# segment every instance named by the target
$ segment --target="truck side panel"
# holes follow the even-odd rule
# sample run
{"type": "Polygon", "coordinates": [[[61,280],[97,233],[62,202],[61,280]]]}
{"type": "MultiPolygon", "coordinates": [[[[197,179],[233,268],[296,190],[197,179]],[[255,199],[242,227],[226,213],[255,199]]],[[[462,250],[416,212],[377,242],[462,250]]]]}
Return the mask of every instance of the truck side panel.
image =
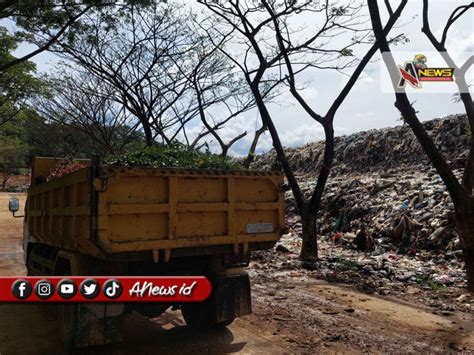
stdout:
{"type": "Polygon", "coordinates": [[[251,242],[276,242],[280,236],[279,231],[284,222],[283,206],[284,197],[279,187],[284,178],[278,173],[214,172],[209,174],[183,169],[169,169],[165,170],[133,168],[129,170],[110,169],[101,171],[100,178],[95,184],[100,192],[98,196],[98,242],[107,252],[118,252],[148,250],[165,250],[222,244],[233,245],[236,250],[242,245],[245,250],[251,242]]]}
{"type": "Polygon", "coordinates": [[[53,181],[31,186],[28,192],[27,212],[28,230],[29,235],[39,242],[50,245],[72,250],[81,250],[87,254],[98,255],[98,250],[90,243],[91,207],[90,199],[91,185],[90,180],[91,168],[85,168],[53,181]]]}
{"type": "Polygon", "coordinates": [[[88,255],[102,257],[113,254],[125,256],[131,253],[139,258],[144,257],[169,261],[172,250],[186,251],[186,255],[202,255],[205,246],[208,254],[214,252],[208,248],[227,246],[237,254],[261,247],[267,247],[279,239],[284,221],[284,195],[281,188],[283,177],[279,172],[209,171],[178,169],[165,169],[88,167],[54,180],[33,185],[29,188],[27,210],[28,232],[35,241],[63,249],[79,252],[88,255]],[[149,251],[145,256],[136,252],[149,251]]]}

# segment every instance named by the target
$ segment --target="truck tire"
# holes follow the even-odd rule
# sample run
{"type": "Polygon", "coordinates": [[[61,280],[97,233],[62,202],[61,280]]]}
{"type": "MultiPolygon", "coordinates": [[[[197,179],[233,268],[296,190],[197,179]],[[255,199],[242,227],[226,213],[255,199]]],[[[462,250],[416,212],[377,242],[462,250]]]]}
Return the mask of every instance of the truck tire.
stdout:
{"type": "MultiPolygon", "coordinates": [[[[63,303],[58,305],[58,321],[60,329],[59,330],[61,340],[66,349],[70,349],[74,346],[75,332],[77,325],[77,319],[78,309],[79,305],[75,303],[67,304],[69,303],[63,303]]],[[[71,268],[68,261],[62,259],[58,259],[58,264],[55,271],[55,275],[60,276],[72,276],[71,268]]]]}
{"type": "Polygon", "coordinates": [[[58,318],[60,329],[60,334],[61,340],[64,346],[68,349],[70,349],[74,347],[75,332],[77,321],[78,304],[60,304],[58,312],[58,318]]]}
{"type": "Polygon", "coordinates": [[[229,325],[238,317],[251,313],[251,306],[250,283],[248,274],[243,273],[238,274],[222,275],[214,275],[210,277],[213,284],[213,292],[210,298],[202,303],[188,303],[180,305],[183,317],[187,325],[193,328],[202,329],[225,327],[229,325]]]}
{"type": "MultiPolygon", "coordinates": [[[[123,314],[124,306],[118,303],[109,305],[102,303],[94,303],[90,304],[78,303],[65,303],[58,306],[58,319],[60,327],[60,333],[63,344],[67,349],[80,348],[116,343],[122,341],[123,337],[123,323],[124,319],[123,314]]],[[[58,276],[69,276],[73,274],[70,262],[66,258],[59,257],[54,270],[54,274],[58,276]]],[[[81,274],[81,270],[73,272],[81,274]]]]}
{"type": "Polygon", "coordinates": [[[235,318],[234,318],[219,322],[216,321],[216,313],[212,303],[210,302],[206,302],[201,304],[190,304],[182,305],[181,310],[184,319],[187,325],[192,328],[201,330],[205,330],[215,328],[223,328],[229,326],[233,322],[235,318]]]}

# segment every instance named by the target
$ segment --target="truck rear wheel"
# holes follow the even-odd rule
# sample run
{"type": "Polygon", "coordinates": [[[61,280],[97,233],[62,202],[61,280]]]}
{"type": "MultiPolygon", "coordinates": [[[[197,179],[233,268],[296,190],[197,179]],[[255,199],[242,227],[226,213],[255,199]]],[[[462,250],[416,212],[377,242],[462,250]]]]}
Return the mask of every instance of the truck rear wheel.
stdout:
{"type": "MultiPolygon", "coordinates": [[[[59,330],[60,336],[63,344],[66,348],[70,348],[74,345],[75,331],[77,323],[78,304],[73,304],[63,303],[58,305],[58,314],[59,330]]],[[[71,276],[72,274],[70,265],[68,261],[64,259],[59,259],[55,267],[54,274],[58,276],[71,276]]]]}
{"type": "Polygon", "coordinates": [[[181,306],[183,317],[188,326],[199,329],[204,329],[225,327],[231,324],[235,318],[251,313],[251,300],[249,276],[245,273],[236,273],[238,274],[220,275],[215,275],[211,277],[213,288],[212,296],[203,303],[186,303],[181,306]]]}
{"type": "Polygon", "coordinates": [[[223,321],[217,322],[216,317],[214,306],[209,302],[201,304],[189,304],[183,305],[181,309],[183,317],[186,323],[189,327],[201,330],[205,330],[213,328],[223,328],[229,326],[233,322],[235,318],[230,319],[223,321]]]}
{"type": "MultiPolygon", "coordinates": [[[[62,341],[67,349],[78,348],[108,344],[122,341],[123,326],[124,320],[123,314],[124,308],[123,304],[111,304],[95,303],[91,304],[75,303],[65,303],[58,306],[58,319],[62,341]]],[[[55,269],[55,275],[60,276],[70,276],[73,274],[70,262],[62,258],[58,258],[55,269]]]]}
{"type": "Polygon", "coordinates": [[[61,304],[57,306],[59,307],[58,314],[61,341],[66,348],[72,348],[74,344],[75,334],[75,330],[77,326],[77,322],[78,304],[61,304]]]}

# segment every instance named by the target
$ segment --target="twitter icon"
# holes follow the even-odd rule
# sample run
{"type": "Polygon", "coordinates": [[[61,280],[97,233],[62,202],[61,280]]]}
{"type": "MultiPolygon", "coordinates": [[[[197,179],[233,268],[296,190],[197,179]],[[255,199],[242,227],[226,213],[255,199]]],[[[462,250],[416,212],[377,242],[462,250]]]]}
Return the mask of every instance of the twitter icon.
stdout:
{"type": "Polygon", "coordinates": [[[100,287],[99,284],[96,280],[92,279],[86,279],[81,283],[80,288],[80,292],[82,296],[88,299],[91,299],[96,298],[100,291],[100,287]]]}

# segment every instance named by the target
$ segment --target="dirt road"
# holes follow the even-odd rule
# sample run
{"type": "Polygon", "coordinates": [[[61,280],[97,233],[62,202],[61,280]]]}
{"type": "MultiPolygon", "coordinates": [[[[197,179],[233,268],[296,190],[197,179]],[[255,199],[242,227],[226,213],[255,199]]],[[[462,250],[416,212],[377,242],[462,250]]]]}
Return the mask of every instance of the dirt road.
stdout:
{"type": "Polygon", "coordinates": [[[26,270],[23,261],[22,236],[23,226],[23,218],[14,218],[8,209],[8,201],[10,197],[17,197],[20,201],[20,211],[16,214],[22,216],[25,203],[25,194],[9,193],[0,193],[0,276],[15,275],[22,275],[26,274],[26,270]]]}
{"type": "MultiPolygon", "coordinates": [[[[221,353],[272,354],[329,352],[373,353],[388,352],[402,353],[411,352],[436,353],[457,352],[474,353],[474,319],[472,314],[457,311],[445,316],[433,314],[432,310],[415,302],[409,304],[396,299],[376,297],[357,292],[339,285],[330,285],[319,280],[309,278],[297,272],[270,273],[252,269],[253,314],[238,320],[225,330],[198,333],[187,328],[178,312],[169,312],[159,318],[148,320],[135,313],[130,314],[126,319],[124,343],[79,351],[75,353],[112,353],[117,354],[140,353],[221,353]]],[[[66,353],[59,341],[54,305],[0,305],[0,354],[19,354],[66,353]]],[[[21,241],[22,218],[13,219],[7,211],[8,194],[0,194],[0,275],[24,275],[21,241]]]]}

